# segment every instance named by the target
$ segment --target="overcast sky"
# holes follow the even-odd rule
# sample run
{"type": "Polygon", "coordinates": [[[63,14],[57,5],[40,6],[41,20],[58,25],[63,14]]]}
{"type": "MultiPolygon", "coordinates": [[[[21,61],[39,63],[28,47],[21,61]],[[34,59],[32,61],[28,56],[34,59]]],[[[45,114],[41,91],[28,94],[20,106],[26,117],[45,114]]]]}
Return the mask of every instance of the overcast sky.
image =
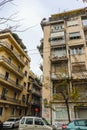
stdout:
{"type": "MultiPolygon", "coordinates": [[[[17,33],[21,39],[22,39],[24,44],[26,45],[28,53],[31,59],[31,70],[36,74],[39,76],[42,74],[40,68],[39,70],[39,66],[42,61],[41,57],[37,49],[37,45],[40,45],[40,40],[43,36],[43,33],[41,28],[40,23],[43,18],[49,18],[51,14],[54,14],[70,10],[75,9],[86,7],[87,7],[87,3],[81,1],[83,0],[14,0],[14,2],[12,2],[12,4],[9,3],[3,6],[3,8],[0,8],[0,15],[1,17],[5,17],[9,16],[15,12],[16,13],[17,13],[16,19],[23,19],[16,24],[22,25],[17,29],[20,31],[26,29],[27,27],[31,27],[26,31],[22,32],[17,32],[17,33]]],[[[15,23],[9,22],[11,23],[6,23],[6,28],[7,27],[11,25],[11,26],[17,23],[15,23]]],[[[1,28],[4,28],[5,26],[1,26],[1,28]]],[[[2,0],[0,0],[1,3],[2,0]]]]}

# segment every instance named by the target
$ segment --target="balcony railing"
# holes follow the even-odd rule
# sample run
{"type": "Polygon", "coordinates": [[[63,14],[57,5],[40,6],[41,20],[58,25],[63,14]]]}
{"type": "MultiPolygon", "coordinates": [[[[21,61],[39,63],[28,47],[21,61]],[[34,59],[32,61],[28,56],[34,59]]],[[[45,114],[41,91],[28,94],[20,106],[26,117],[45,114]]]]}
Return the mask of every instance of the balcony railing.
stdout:
{"type": "Polygon", "coordinates": [[[64,79],[68,79],[69,77],[68,73],[52,73],[51,75],[51,79],[54,80],[64,79]]]}
{"type": "Polygon", "coordinates": [[[0,95],[0,100],[3,100],[8,101],[12,103],[14,103],[21,104],[21,100],[20,100],[6,96],[5,98],[2,98],[2,95],[0,95]]]}
{"type": "Polygon", "coordinates": [[[62,57],[55,56],[51,56],[51,62],[53,63],[57,62],[68,61],[68,60],[67,56],[60,56],[62,57]]]}
{"type": "Polygon", "coordinates": [[[16,67],[18,66],[16,66],[9,61],[9,59],[5,58],[7,57],[1,56],[0,59],[0,61],[4,61],[5,62],[12,67],[12,71],[13,69],[15,73],[16,72],[23,77],[24,75],[21,70],[18,70],[20,69],[16,67]]]}
{"type": "Polygon", "coordinates": [[[17,53],[16,51],[12,50],[10,45],[6,42],[0,42],[0,46],[3,46],[7,48],[8,50],[9,48],[9,50],[18,60],[19,61],[23,64],[21,65],[25,65],[23,58],[18,54],[17,53]]]}
{"type": "Polygon", "coordinates": [[[31,102],[32,105],[40,105],[40,101],[36,100],[33,99],[31,102]]]}
{"type": "Polygon", "coordinates": [[[72,78],[75,79],[87,79],[87,70],[81,71],[82,70],[78,71],[74,71],[74,73],[72,70],[72,78]]]}
{"type": "Polygon", "coordinates": [[[33,88],[32,90],[32,94],[34,94],[38,96],[41,96],[41,92],[36,90],[33,88]]]}
{"type": "Polygon", "coordinates": [[[4,84],[8,84],[8,85],[13,87],[17,89],[22,91],[23,87],[23,86],[19,84],[15,84],[17,83],[13,80],[9,78],[5,78],[5,75],[1,74],[0,75],[0,81],[6,83],[4,84]]]}
{"type": "Polygon", "coordinates": [[[62,46],[63,45],[64,46],[65,44],[65,40],[58,40],[60,41],[56,40],[52,40],[51,42],[50,40],[51,47],[57,46],[57,47],[61,45],[62,46]]]}

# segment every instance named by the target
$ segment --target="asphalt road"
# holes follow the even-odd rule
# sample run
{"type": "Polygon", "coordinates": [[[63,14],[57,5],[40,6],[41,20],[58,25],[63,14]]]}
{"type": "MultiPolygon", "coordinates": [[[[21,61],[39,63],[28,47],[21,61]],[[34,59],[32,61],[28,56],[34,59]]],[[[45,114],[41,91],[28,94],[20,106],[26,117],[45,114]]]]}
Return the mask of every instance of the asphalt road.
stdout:
{"type": "Polygon", "coordinates": [[[14,128],[10,129],[9,129],[6,128],[2,130],[18,130],[18,128],[14,128]]]}

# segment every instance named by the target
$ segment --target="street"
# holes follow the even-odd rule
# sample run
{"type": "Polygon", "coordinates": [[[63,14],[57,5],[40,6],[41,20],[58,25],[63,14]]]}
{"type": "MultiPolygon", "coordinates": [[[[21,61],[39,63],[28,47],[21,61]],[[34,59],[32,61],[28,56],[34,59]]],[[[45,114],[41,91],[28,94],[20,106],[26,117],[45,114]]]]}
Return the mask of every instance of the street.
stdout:
{"type": "Polygon", "coordinates": [[[16,128],[10,129],[6,128],[2,130],[18,130],[18,128],[16,128]]]}

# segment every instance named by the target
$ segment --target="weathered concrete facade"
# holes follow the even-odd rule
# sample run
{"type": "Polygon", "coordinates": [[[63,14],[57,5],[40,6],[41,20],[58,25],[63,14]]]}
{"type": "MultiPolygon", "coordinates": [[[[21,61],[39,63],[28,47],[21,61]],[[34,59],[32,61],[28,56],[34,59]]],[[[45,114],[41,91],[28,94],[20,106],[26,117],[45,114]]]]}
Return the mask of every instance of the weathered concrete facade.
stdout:
{"type": "Polygon", "coordinates": [[[59,100],[55,102],[52,103],[52,107],[57,111],[54,111],[51,109],[44,106],[44,101],[50,101],[52,98],[53,94],[57,92],[58,91],[54,89],[56,84],[60,84],[61,80],[65,80],[66,78],[69,83],[68,89],[69,88],[68,92],[73,90],[71,89],[75,88],[74,89],[78,86],[80,88],[80,92],[78,93],[82,94],[77,102],[73,102],[69,101],[69,105],[70,115],[71,120],[75,118],[83,118],[87,117],[87,97],[86,99],[87,91],[87,8],[82,8],[84,9],[79,9],[52,15],[51,16],[48,20],[44,18],[41,22],[41,26],[43,31],[43,39],[41,40],[40,51],[43,58],[43,87],[42,94],[43,102],[42,113],[44,117],[45,117],[54,124],[56,121],[63,122],[67,122],[67,113],[66,106],[63,100],[59,100]]]}

